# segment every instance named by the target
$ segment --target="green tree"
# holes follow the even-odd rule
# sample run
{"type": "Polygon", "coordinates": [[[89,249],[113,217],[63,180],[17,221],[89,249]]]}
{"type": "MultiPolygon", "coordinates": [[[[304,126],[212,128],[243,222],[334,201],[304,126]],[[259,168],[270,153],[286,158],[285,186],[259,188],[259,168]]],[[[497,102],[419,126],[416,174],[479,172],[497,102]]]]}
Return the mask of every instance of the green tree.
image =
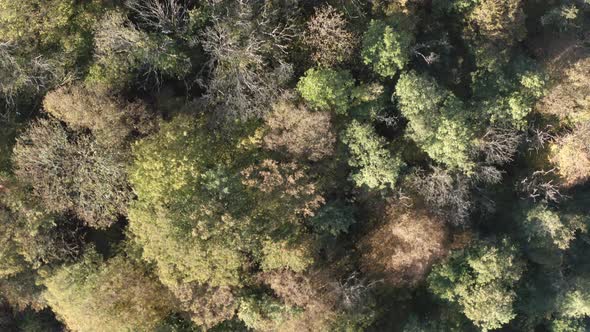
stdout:
{"type": "Polygon", "coordinates": [[[474,135],[472,127],[468,124],[467,112],[463,103],[455,95],[439,86],[432,78],[412,72],[402,74],[397,84],[395,93],[402,113],[409,121],[409,127],[407,133],[408,137],[415,141],[433,160],[444,164],[451,168],[457,168],[469,173],[475,167],[469,155],[474,143],[474,135]]]}
{"type": "Polygon", "coordinates": [[[61,320],[71,329],[75,331],[104,331],[151,330],[173,310],[173,304],[171,296],[163,285],[142,266],[122,256],[117,256],[105,261],[95,252],[91,251],[84,256],[82,261],[72,265],[66,265],[54,271],[43,283],[47,288],[45,295],[48,303],[61,320]]]}
{"type": "Polygon", "coordinates": [[[371,20],[368,28],[363,37],[361,55],[365,64],[370,65],[376,73],[384,77],[393,77],[397,72],[405,67],[409,61],[410,57],[410,48],[414,40],[413,34],[407,30],[407,25],[400,21],[387,22],[379,20],[371,20]]]}
{"type": "Polygon", "coordinates": [[[558,312],[562,315],[568,318],[581,318],[590,317],[590,279],[583,277],[576,277],[570,284],[559,298],[558,308],[558,312]]]}
{"type": "Polygon", "coordinates": [[[60,62],[73,65],[79,56],[88,56],[91,50],[92,36],[92,26],[103,12],[104,4],[100,1],[96,0],[80,3],[70,0],[51,0],[47,1],[37,0],[32,0],[19,3],[7,0],[1,0],[0,5],[0,41],[19,44],[23,47],[29,48],[28,52],[38,53],[45,53],[57,50],[60,55],[60,62]]]}
{"type": "Polygon", "coordinates": [[[511,126],[519,130],[524,130],[528,124],[527,119],[538,99],[543,96],[545,84],[545,78],[532,60],[519,58],[504,66],[499,66],[491,70],[478,70],[472,74],[473,82],[472,86],[474,107],[481,113],[486,115],[491,123],[504,126],[511,126]]]}
{"type": "Polygon", "coordinates": [[[358,170],[351,175],[351,178],[357,187],[361,187],[366,185],[369,189],[375,189],[379,190],[388,189],[394,189],[401,168],[403,164],[399,157],[392,156],[391,152],[385,148],[385,139],[379,136],[369,124],[362,124],[354,119],[343,134],[342,140],[348,147],[350,155],[348,162],[349,165],[358,170]]]}
{"type": "Polygon", "coordinates": [[[240,302],[238,313],[238,317],[250,328],[259,331],[270,331],[275,330],[295,312],[294,308],[283,304],[267,295],[257,296],[252,296],[244,297],[240,302]]]}
{"type": "Polygon", "coordinates": [[[532,207],[526,211],[526,216],[523,222],[524,229],[530,244],[535,247],[555,247],[561,250],[565,250],[569,248],[570,244],[574,239],[578,231],[587,232],[587,226],[583,217],[579,215],[570,215],[549,209],[545,204],[539,204],[532,207]]]}
{"type": "MultiPolygon", "coordinates": [[[[138,142],[134,147],[135,160],[130,170],[130,180],[139,199],[132,203],[129,215],[131,232],[136,242],[142,246],[144,259],[156,263],[160,279],[170,287],[175,287],[179,282],[205,284],[212,286],[234,286],[243,284],[243,274],[252,256],[258,262],[264,261],[267,254],[276,252],[263,250],[265,241],[298,243],[304,234],[297,218],[311,214],[324,200],[315,192],[315,185],[306,180],[305,172],[292,163],[284,165],[267,160],[258,165],[250,165],[252,156],[260,149],[258,145],[243,145],[251,139],[243,136],[250,130],[240,133],[238,129],[231,134],[208,131],[205,117],[192,118],[183,115],[161,125],[159,132],[138,142]]],[[[268,268],[279,267],[273,263],[268,268]]]]}
{"type": "Polygon", "coordinates": [[[584,332],[588,330],[588,324],[584,320],[580,319],[566,319],[563,318],[559,319],[554,319],[550,324],[550,332],[584,332]]]}
{"type": "Polygon", "coordinates": [[[322,110],[333,110],[339,114],[345,114],[350,107],[352,90],[354,86],[354,80],[351,74],[347,71],[338,71],[327,68],[312,68],[306,71],[305,75],[301,77],[297,85],[297,89],[300,94],[309,104],[312,108],[322,110]]]}
{"type": "Polygon", "coordinates": [[[514,303],[516,299],[515,285],[519,280],[523,271],[523,265],[517,256],[516,248],[505,240],[497,246],[484,243],[480,243],[464,251],[455,251],[447,262],[435,266],[428,279],[429,289],[440,298],[458,305],[467,318],[484,331],[498,328],[507,323],[515,317],[514,303]]]}

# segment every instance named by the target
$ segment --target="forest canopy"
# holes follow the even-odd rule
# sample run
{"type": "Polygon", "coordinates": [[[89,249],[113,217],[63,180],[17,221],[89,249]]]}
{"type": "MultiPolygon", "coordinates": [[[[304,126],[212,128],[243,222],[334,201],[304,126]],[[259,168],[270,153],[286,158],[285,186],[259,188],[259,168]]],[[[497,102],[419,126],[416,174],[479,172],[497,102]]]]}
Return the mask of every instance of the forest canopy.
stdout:
{"type": "Polygon", "coordinates": [[[0,0],[0,331],[152,332],[247,331],[401,331],[509,331],[590,332],[590,1],[577,0],[0,0]]]}

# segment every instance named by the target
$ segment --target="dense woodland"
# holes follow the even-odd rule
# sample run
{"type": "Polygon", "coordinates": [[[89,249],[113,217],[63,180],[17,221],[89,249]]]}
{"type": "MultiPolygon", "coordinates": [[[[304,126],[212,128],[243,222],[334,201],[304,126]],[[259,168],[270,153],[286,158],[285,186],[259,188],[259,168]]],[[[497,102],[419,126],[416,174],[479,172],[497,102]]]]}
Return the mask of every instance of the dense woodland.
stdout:
{"type": "Polygon", "coordinates": [[[169,332],[198,331],[523,331],[590,332],[590,43],[590,0],[0,0],[0,331],[146,331],[169,332]]]}

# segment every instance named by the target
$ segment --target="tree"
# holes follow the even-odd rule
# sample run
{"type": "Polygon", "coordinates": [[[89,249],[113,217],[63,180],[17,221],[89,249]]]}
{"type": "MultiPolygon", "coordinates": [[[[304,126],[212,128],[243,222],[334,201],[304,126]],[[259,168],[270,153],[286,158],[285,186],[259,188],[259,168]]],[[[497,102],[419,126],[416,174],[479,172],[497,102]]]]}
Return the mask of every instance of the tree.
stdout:
{"type": "Polygon", "coordinates": [[[581,59],[561,70],[555,76],[553,80],[553,84],[540,100],[536,107],[539,110],[544,113],[555,115],[559,118],[567,121],[571,123],[581,123],[590,120],[590,98],[586,92],[590,89],[590,58],[582,56],[581,59]]]}
{"type": "Polygon", "coordinates": [[[365,64],[370,65],[376,73],[384,77],[392,77],[400,70],[404,68],[409,61],[411,44],[415,41],[411,32],[407,30],[407,24],[400,20],[389,22],[378,20],[371,20],[368,30],[364,34],[363,38],[361,55],[365,64]]]}
{"type": "Polygon", "coordinates": [[[19,3],[7,0],[1,0],[0,5],[0,41],[19,45],[24,53],[34,54],[34,57],[44,53],[49,54],[55,51],[60,55],[60,62],[68,67],[72,66],[82,57],[87,57],[91,49],[92,26],[102,13],[104,6],[100,1],[89,1],[81,4],[70,0],[53,0],[47,1],[35,0],[19,3]]]}
{"type": "Polygon", "coordinates": [[[333,155],[336,138],[332,128],[331,117],[329,112],[310,112],[303,106],[297,106],[286,100],[282,100],[273,105],[273,110],[266,118],[266,123],[270,130],[264,137],[264,146],[268,149],[276,151],[283,151],[296,158],[305,158],[314,161],[316,161],[333,155]]]}
{"type": "Polygon", "coordinates": [[[570,244],[574,239],[578,231],[583,232],[587,232],[587,227],[582,217],[578,215],[569,215],[565,214],[561,215],[557,212],[550,209],[545,204],[537,204],[526,211],[526,216],[523,222],[524,229],[531,246],[540,248],[547,247],[555,247],[561,250],[565,250],[569,248],[570,244]]]}
{"type": "Polygon", "coordinates": [[[504,63],[509,59],[511,47],[526,37],[525,16],[523,9],[523,2],[520,0],[511,0],[507,1],[497,0],[482,0],[476,2],[467,16],[467,26],[465,30],[465,37],[472,43],[478,67],[486,67],[493,71],[493,67],[498,65],[497,62],[504,63]]]}
{"type": "Polygon", "coordinates": [[[57,269],[43,282],[47,289],[45,296],[48,303],[62,321],[71,329],[75,331],[98,331],[151,330],[173,310],[172,298],[165,288],[142,266],[122,256],[116,256],[104,262],[96,252],[91,251],[86,254],[81,262],[57,269]]]}
{"type": "Polygon", "coordinates": [[[310,106],[315,109],[327,111],[332,110],[339,114],[345,114],[350,106],[352,89],[354,86],[354,79],[348,71],[338,71],[327,68],[310,68],[300,79],[297,85],[297,90],[310,106]]]}
{"type": "Polygon", "coordinates": [[[88,225],[97,228],[106,228],[116,221],[119,216],[125,214],[130,195],[124,161],[118,150],[98,144],[94,138],[85,134],[75,135],[65,130],[61,124],[52,119],[41,119],[34,122],[17,140],[13,157],[16,176],[31,185],[35,195],[41,199],[49,212],[73,212],[88,225]]]}
{"type": "Polygon", "coordinates": [[[351,59],[357,46],[357,39],[355,35],[346,29],[347,22],[343,15],[330,5],[326,5],[316,9],[315,13],[307,23],[307,27],[303,40],[305,44],[311,51],[311,57],[318,65],[329,67],[345,62],[351,59]]]}
{"type": "Polygon", "coordinates": [[[493,69],[482,69],[477,71],[472,75],[473,83],[473,103],[475,108],[488,116],[491,123],[507,127],[513,127],[519,130],[524,130],[527,126],[527,117],[532,111],[536,102],[544,93],[545,78],[532,59],[518,58],[506,65],[494,67],[493,69]]]}
{"type": "Polygon", "coordinates": [[[444,164],[451,168],[460,169],[468,174],[475,167],[469,156],[473,143],[474,135],[467,121],[467,115],[462,102],[450,92],[441,88],[432,78],[412,72],[402,74],[397,84],[395,93],[401,112],[409,121],[409,129],[406,134],[413,140],[434,160],[444,164]]]}
{"type": "Polygon", "coordinates": [[[160,85],[161,75],[165,75],[180,79],[190,73],[191,65],[189,57],[180,50],[169,36],[149,34],[137,28],[123,13],[114,10],[106,13],[98,23],[95,29],[95,57],[86,79],[88,83],[104,85],[114,90],[121,90],[135,79],[140,87],[147,88],[151,84],[160,85]],[[137,79],[143,76],[143,80],[137,79]]]}
{"type": "Polygon", "coordinates": [[[563,293],[559,296],[558,312],[562,315],[568,318],[584,318],[590,316],[590,293],[588,292],[590,284],[590,279],[583,277],[579,277],[574,279],[563,293]]]}
{"type": "Polygon", "coordinates": [[[205,99],[223,115],[230,120],[257,118],[264,116],[275,99],[281,95],[281,88],[292,76],[292,67],[285,58],[289,44],[295,36],[297,31],[292,18],[293,11],[273,8],[271,3],[258,3],[250,1],[238,1],[229,5],[221,12],[225,14],[214,14],[213,24],[207,27],[203,34],[202,46],[210,58],[206,65],[210,72],[210,79],[206,85],[205,99]]]}
{"type": "Polygon", "coordinates": [[[133,133],[146,134],[153,130],[154,124],[153,116],[149,114],[145,104],[140,102],[126,103],[102,90],[90,89],[86,87],[77,85],[68,87],[62,87],[47,94],[43,101],[44,110],[56,118],[66,123],[69,128],[78,131],[89,129],[100,144],[107,146],[119,146],[130,140],[133,133]]]}
{"type": "Polygon", "coordinates": [[[328,234],[335,237],[343,233],[347,233],[350,226],[357,222],[354,213],[354,208],[350,205],[339,200],[329,202],[321,208],[318,211],[314,217],[310,221],[316,231],[320,234],[328,234]]]}
{"type": "Polygon", "coordinates": [[[403,164],[399,157],[392,156],[391,152],[385,148],[385,140],[377,134],[371,126],[367,124],[362,124],[354,119],[343,134],[342,140],[348,147],[350,155],[348,164],[358,170],[350,175],[350,177],[357,187],[365,186],[371,189],[381,190],[386,189],[394,189],[401,168],[403,164]]]}
{"type": "Polygon", "coordinates": [[[505,240],[497,246],[484,243],[480,243],[467,250],[454,252],[447,262],[436,265],[428,278],[429,288],[435,295],[442,299],[458,305],[467,318],[484,331],[498,328],[507,323],[515,317],[514,304],[516,298],[515,285],[519,280],[523,271],[523,264],[517,256],[516,248],[505,240]]]}
{"type": "MultiPolygon", "coordinates": [[[[41,57],[37,57],[32,59],[28,59],[19,54],[18,48],[13,44],[6,42],[0,42],[0,97],[6,105],[9,110],[43,92],[50,87],[58,83],[65,78],[65,74],[55,61],[51,61],[41,57]]],[[[0,111],[0,116],[9,118],[10,113],[6,111],[0,111]]]]}
{"type": "Polygon", "coordinates": [[[329,268],[309,271],[305,273],[297,273],[287,270],[277,270],[263,273],[259,276],[262,281],[271,288],[276,295],[287,307],[295,309],[294,314],[288,315],[286,320],[281,323],[279,330],[296,331],[322,331],[326,330],[349,331],[361,331],[368,327],[374,320],[375,316],[374,299],[372,289],[375,284],[367,281],[356,274],[342,276],[344,280],[336,280],[333,269],[329,268]]]}
{"type": "Polygon", "coordinates": [[[558,168],[558,173],[563,179],[566,186],[572,186],[585,183],[590,178],[590,122],[586,122],[578,125],[569,133],[558,139],[551,147],[551,157],[550,161],[558,168]]]}
{"type": "Polygon", "coordinates": [[[307,178],[305,171],[294,163],[281,164],[271,160],[265,160],[258,164],[252,162],[252,155],[258,150],[258,146],[246,147],[239,143],[251,138],[245,136],[249,131],[235,131],[233,135],[208,131],[205,117],[192,118],[183,114],[162,125],[159,132],[140,141],[134,147],[135,160],[130,170],[130,180],[138,199],[132,203],[129,215],[131,232],[135,240],[143,249],[143,258],[158,265],[158,277],[169,287],[175,287],[180,283],[192,283],[214,287],[243,285],[246,272],[251,263],[262,264],[268,269],[293,266],[290,261],[268,260],[277,253],[284,253],[288,259],[288,249],[294,248],[293,257],[298,257],[299,248],[294,244],[307,243],[306,236],[299,219],[311,215],[324,202],[314,183],[307,178]]]}
{"type": "Polygon", "coordinates": [[[189,314],[192,321],[200,326],[207,328],[211,328],[220,323],[232,319],[236,312],[238,306],[238,302],[232,291],[229,287],[211,287],[196,285],[193,283],[182,283],[177,286],[170,289],[180,303],[180,307],[189,314]]]}
{"type": "Polygon", "coordinates": [[[380,225],[361,240],[359,248],[362,256],[361,261],[363,271],[372,275],[376,278],[381,278],[394,287],[414,287],[425,279],[432,266],[446,256],[448,243],[448,233],[443,222],[432,217],[427,212],[416,209],[405,209],[401,207],[387,206],[382,215],[380,225]]]}
{"type": "Polygon", "coordinates": [[[277,329],[290,315],[294,314],[294,308],[284,305],[267,295],[263,295],[261,296],[254,296],[244,297],[240,302],[238,313],[238,317],[250,328],[259,331],[272,331],[277,329]]]}
{"type": "Polygon", "coordinates": [[[581,319],[567,319],[560,318],[562,319],[555,319],[551,322],[550,327],[550,332],[582,332],[587,331],[588,327],[587,323],[581,319]]]}

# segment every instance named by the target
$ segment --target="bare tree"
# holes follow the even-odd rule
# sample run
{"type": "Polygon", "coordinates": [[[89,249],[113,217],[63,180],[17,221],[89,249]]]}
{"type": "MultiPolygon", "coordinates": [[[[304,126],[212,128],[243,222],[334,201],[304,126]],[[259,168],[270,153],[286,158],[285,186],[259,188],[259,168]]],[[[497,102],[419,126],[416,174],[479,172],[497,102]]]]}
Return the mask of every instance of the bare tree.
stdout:
{"type": "Polygon", "coordinates": [[[559,187],[552,178],[555,177],[555,169],[548,170],[541,170],[533,172],[531,175],[526,177],[517,183],[517,188],[523,199],[531,199],[536,202],[538,200],[546,203],[549,202],[558,202],[567,197],[561,193],[559,187]]]}
{"type": "Polygon", "coordinates": [[[530,151],[534,150],[536,152],[545,149],[546,145],[554,141],[555,137],[552,132],[553,128],[551,125],[546,126],[545,128],[541,129],[533,125],[531,125],[528,130],[526,138],[526,142],[528,146],[528,150],[530,151]]]}
{"type": "Polygon", "coordinates": [[[512,129],[496,127],[489,127],[481,139],[478,147],[485,157],[486,163],[501,165],[512,161],[518,147],[522,141],[522,135],[512,129]]]}
{"type": "Polygon", "coordinates": [[[423,198],[432,212],[442,217],[452,223],[458,225],[464,224],[467,220],[471,211],[473,208],[471,199],[471,188],[472,180],[461,173],[453,173],[447,170],[433,166],[431,166],[432,173],[426,174],[420,171],[414,174],[411,179],[412,185],[423,198]]]}
{"type": "Polygon", "coordinates": [[[446,34],[439,40],[434,40],[416,44],[412,47],[411,52],[415,55],[421,57],[425,61],[427,65],[431,65],[439,61],[440,57],[440,51],[434,51],[431,49],[441,47],[443,52],[451,48],[451,46],[448,40],[448,36],[446,34]],[[430,51],[424,51],[428,49],[430,51]]]}
{"type": "Polygon", "coordinates": [[[211,56],[206,66],[209,70],[210,81],[205,85],[207,91],[204,97],[213,106],[230,118],[244,119],[263,116],[270,108],[271,103],[282,93],[281,86],[291,77],[292,67],[283,59],[290,42],[296,34],[294,22],[290,16],[285,17],[276,10],[271,10],[266,4],[259,8],[255,6],[253,1],[239,0],[229,9],[227,14],[214,17],[212,25],[206,28],[202,36],[202,47],[211,56]]]}
{"type": "Polygon", "coordinates": [[[141,25],[160,32],[164,34],[181,33],[186,32],[187,23],[189,18],[185,0],[127,0],[125,4],[128,8],[135,12],[141,25]]]}
{"type": "MultiPolygon", "coordinates": [[[[16,45],[6,42],[0,42],[0,97],[5,103],[8,109],[13,108],[16,104],[16,98],[20,95],[27,94],[32,95],[39,94],[53,86],[63,84],[71,79],[71,76],[67,75],[56,62],[47,60],[40,56],[36,56],[25,62],[17,54],[19,49],[16,45]]],[[[10,113],[0,114],[4,118],[8,117],[10,113]]]]}
{"type": "Polygon", "coordinates": [[[383,282],[380,280],[370,281],[360,276],[359,272],[353,272],[345,279],[343,281],[339,281],[332,284],[333,290],[338,296],[340,305],[347,311],[355,311],[367,304],[367,300],[371,297],[371,293],[375,286],[383,282]]]}

